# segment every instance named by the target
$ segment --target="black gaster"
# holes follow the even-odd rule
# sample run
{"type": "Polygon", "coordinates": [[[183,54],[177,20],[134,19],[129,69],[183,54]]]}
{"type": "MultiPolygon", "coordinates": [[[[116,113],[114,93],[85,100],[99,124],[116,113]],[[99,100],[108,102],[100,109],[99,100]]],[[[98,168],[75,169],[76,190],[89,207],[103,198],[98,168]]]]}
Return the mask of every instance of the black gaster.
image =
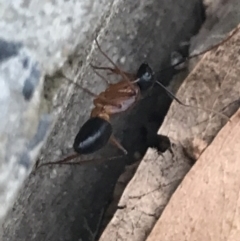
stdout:
{"type": "Polygon", "coordinates": [[[154,74],[152,70],[148,64],[146,63],[142,63],[137,72],[137,78],[139,78],[139,82],[138,80],[137,84],[142,92],[149,89],[154,83],[154,74]]]}
{"type": "Polygon", "coordinates": [[[107,121],[101,118],[97,117],[93,117],[88,120],[85,123],[80,129],[76,137],[74,142],[73,147],[75,151],[76,152],[80,154],[89,154],[94,152],[100,149],[106,145],[109,140],[112,133],[112,128],[111,124],[107,121]]]}

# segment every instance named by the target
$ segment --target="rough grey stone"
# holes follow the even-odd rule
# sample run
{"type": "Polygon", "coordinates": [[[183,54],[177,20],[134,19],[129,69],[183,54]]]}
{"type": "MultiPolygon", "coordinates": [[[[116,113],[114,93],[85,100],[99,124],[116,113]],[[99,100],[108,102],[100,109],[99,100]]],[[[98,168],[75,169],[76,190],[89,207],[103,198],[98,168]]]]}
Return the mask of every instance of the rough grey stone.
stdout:
{"type": "Polygon", "coordinates": [[[21,48],[21,44],[20,43],[8,42],[2,39],[0,39],[0,54],[1,52],[0,58],[0,62],[18,54],[19,49],[21,48]]]}
{"type": "Polygon", "coordinates": [[[1,11],[0,14],[1,18],[0,25],[0,38],[22,42],[25,46],[34,51],[36,57],[43,67],[44,71],[49,74],[54,72],[57,69],[62,66],[68,57],[75,49],[77,44],[81,44],[87,41],[89,37],[99,25],[101,18],[111,6],[114,1],[113,0],[109,1],[105,0],[99,1],[91,1],[77,0],[71,1],[53,0],[42,2],[35,0],[30,0],[10,1],[0,0],[0,7],[1,11]]]}
{"type": "MultiPolygon", "coordinates": [[[[40,96],[42,87],[42,79],[39,65],[37,61],[33,58],[31,53],[19,42],[10,42],[2,39],[0,42],[0,84],[1,88],[0,109],[0,133],[1,137],[0,148],[0,198],[1,202],[0,211],[0,219],[3,218],[7,210],[12,203],[16,195],[17,190],[20,188],[23,181],[30,171],[29,169],[32,165],[33,158],[36,157],[36,149],[32,146],[31,150],[27,147],[36,133],[39,124],[39,115],[41,118],[41,112],[40,108],[41,100],[40,96]],[[30,90],[26,85],[26,82],[33,83],[30,90]],[[21,155],[22,155],[25,153],[24,165],[22,165],[21,155]],[[32,158],[29,158],[30,152],[27,151],[32,151],[32,158]]],[[[35,146],[43,141],[44,137],[43,135],[41,140],[39,139],[35,146]]],[[[46,119],[41,121],[43,122],[47,120],[46,119]]]]}
{"type": "Polygon", "coordinates": [[[17,193],[23,182],[29,173],[47,134],[53,117],[45,112],[49,109],[46,105],[46,101],[42,98],[43,80],[46,74],[52,73],[61,67],[71,53],[76,49],[76,45],[85,45],[89,37],[101,23],[101,19],[114,1],[54,1],[40,2],[36,0],[32,0],[10,1],[0,0],[0,85],[1,89],[0,106],[0,208],[0,223],[10,207],[17,193]]]}

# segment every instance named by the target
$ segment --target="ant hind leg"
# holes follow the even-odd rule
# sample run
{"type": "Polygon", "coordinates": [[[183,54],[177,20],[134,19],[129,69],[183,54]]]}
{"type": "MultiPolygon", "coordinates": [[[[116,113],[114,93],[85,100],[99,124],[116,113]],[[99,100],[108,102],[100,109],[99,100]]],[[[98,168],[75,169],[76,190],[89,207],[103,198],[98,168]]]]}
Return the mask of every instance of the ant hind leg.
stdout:
{"type": "Polygon", "coordinates": [[[79,166],[87,164],[96,164],[101,163],[107,160],[114,160],[122,157],[122,155],[112,157],[105,159],[107,158],[101,158],[81,160],[77,160],[73,162],[69,162],[74,159],[75,159],[81,155],[77,153],[70,155],[63,159],[59,161],[51,162],[47,162],[39,165],[39,161],[38,160],[35,166],[35,170],[34,171],[38,170],[41,167],[49,165],[79,165],[79,166]]]}
{"type": "Polygon", "coordinates": [[[63,164],[67,164],[68,162],[68,165],[70,161],[80,156],[79,155],[78,153],[74,153],[70,155],[61,160],[58,161],[48,162],[40,164],[39,165],[39,161],[38,159],[35,166],[35,170],[36,170],[43,166],[50,165],[63,164]]]}
{"type": "Polygon", "coordinates": [[[127,155],[128,153],[128,152],[120,143],[113,135],[110,137],[110,142],[114,145],[119,149],[123,151],[124,155],[127,155]]]}

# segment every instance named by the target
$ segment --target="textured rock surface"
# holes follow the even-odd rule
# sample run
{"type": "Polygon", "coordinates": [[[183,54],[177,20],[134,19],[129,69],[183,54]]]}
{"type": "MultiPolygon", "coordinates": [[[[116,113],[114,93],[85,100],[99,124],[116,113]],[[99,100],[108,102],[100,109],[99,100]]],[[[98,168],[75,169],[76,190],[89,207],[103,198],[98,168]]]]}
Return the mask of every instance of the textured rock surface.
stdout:
{"type": "MultiPolygon", "coordinates": [[[[75,240],[93,240],[98,224],[103,212],[111,197],[112,191],[118,177],[124,169],[125,162],[130,160],[121,159],[94,166],[89,166],[74,168],[68,167],[54,168],[56,169],[45,168],[29,177],[15,204],[13,209],[6,218],[2,232],[1,240],[75,240]]],[[[104,22],[96,21],[102,28],[100,43],[102,47],[113,59],[119,63],[128,71],[134,71],[146,59],[157,72],[164,64],[169,65],[167,61],[172,50],[176,49],[180,42],[189,38],[199,26],[201,17],[199,1],[182,0],[177,3],[173,1],[142,1],[138,2],[116,1],[109,12],[109,17],[105,18],[104,22]]],[[[79,127],[88,117],[92,99],[85,93],[74,88],[56,75],[45,78],[44,94],[50,96],[55,86],[63,83],[57,98],[53,97],[56,112],[62,110],[52,134],[43,151],[42,160],[53,160],[60,156],[59,150],[66,152],[71,146],[74,135],[79,127]]],[[[130,114],[126,113],[123,119],[119,118],[113,121],[117,136],[128,150],[133,153],[139,149],[146,149],[146,144],[142,142],[140,132],[141,126],[150,122],[149,115],[161,112],[157,120],[153,125],[153,129],[157,130],[162,118],[166,112],[170,101],[159,88],[155,88],[144,100],[140,102],[130,114]]],[[[105,65],[109,65],[89,42],[82,50],[83,44],[74,48],[79,57],[72,56],[71,66],[65,66],[65,74],[71,77],[76,75],[76,65],[80,71],[75,79],[97,93],[105,87],[104,83],[89,69],[89,62],[105,65]]],[[[110,147],[93,156],[109,157],[117,154],[116,149],[110,147]]],[[[161,75],[161,79],[168,83],[172,74],[168,75],[161,75]]],[[[45,68],[48,75],[53,72],[54,67],[45,68]]],[[[53,61],[51,65],[57,62],[61,67],[61,61],[53,61]]]]}
{"type": "Polygon", "coordinates": [[[0,137],[1,135],[0,147],[0,220],[3,218],[7,210],[12,203],[15,197],[17,191],[21,185],[25,177],[29,174],[29,170],[32,165],[32,161],[36,156],[43,141],[50,123],[50,116],[43,114],[40,107],[41,103],[42,77],[40,68],[38,62],[32,58],[31,53],[20,43],[0,40],[0,84],[1,88],[0,107],[0,137]]]}
{"type": "Polygon", "coordinates": [[[39,1],[9,1],[0,0],[0,85],[1,89],[0,106],[0,201],[0,223],[14,199],[19,188],[29,173],[33,163],[44,141],[53,117],[46,113],[45,101],[42,101],[42,95],[43,79],[46,73],[49,74],[61,67],[70,54],[75,50],[77,45],[85,45],[91,37],[95,30],[100,24],[100,20],[110,7],[113,1],[49,1],[39,4],[39,1]]]}
{"type": "Polygon", "coordinates": [[[77,45],[84,46],[99,25],[104,14],[106,14],[114,1],[109,1],[105,0],[99,1],[91,1],[77,0],[71,1],[53,0],[42,2],[35,0],[6,1],[2,0],[0,2],[1,16],[0,29],[1,27],[0,38],[17,41],[22,43],[31,50],[43,67],[44,72],[51,74],[62,66],[70,54],[72,54],[75,50],[77,45]]]}
{"type": "Polygon", "coordinates": [[[195,165],[190,171],[172,197],[169,203],[146,241],[164,240],[168,241],[183,240],[189,241],[192,240],[201,241],[226,240],[235,241],[239,240],[240,230],[239,218],[237,214],[240,212],[239,194],[240,184],[239,149],[240,151],[240,108],[231,119],[232,122],[227,123],[217,135],[211,144],[203,153],[195,165]]]}

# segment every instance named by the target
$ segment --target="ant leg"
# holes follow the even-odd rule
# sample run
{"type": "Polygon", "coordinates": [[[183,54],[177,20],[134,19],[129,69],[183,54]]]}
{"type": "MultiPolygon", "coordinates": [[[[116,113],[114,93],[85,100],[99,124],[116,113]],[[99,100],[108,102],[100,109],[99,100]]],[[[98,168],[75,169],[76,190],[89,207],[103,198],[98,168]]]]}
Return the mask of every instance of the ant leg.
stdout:
{"type": "MultiPolygon", "coordinates": [[[[109,73],[106,74],[108,75],[113,74],[120,75],[120,71],[119,73],[118,69],[109,67],[105,67],[97,66],[91,64],[91,66],[93,69],[102,70],[107,70],[111,72],[109,73]]],[[[134,74],[122,71],[129,79],[134,79],[138,78],[136,76],[136,74],[134,74]]]]}
{"type": "Polygon", "coordinates": [[[126,149],[122,146],[116,138],[112,135],[110,138],[110,142],[114,145],[119,149],[123,151],[123,152],[126,156],[128,153],[126,149]]]}
{"type": "Polygon", "coordinates": [[[84,87],[79,84],[74,82],[70,79],[67,77],[63,75],[61,76],[63,77],[68,81],[73,84],[74,84],[81,89],[93,97],[96,98],[100,99],[107,103],[116,107],[122,107],[119,104],[100,96],[92,92],[88,89],[84,87]]]}
{"type": "Polygon", "coordinates": [[[106,78],[95,70],[97,68],[92,67],[94,66],[90,64],[91,67],[96,75],[97,75],[102,79],[103,79],[108,86],[111,84],[106,78]]]}
{"type": "MultiPolygon", "coordinates": [[[[106,67],[98,67],[91,65],[92,68],[96,75],[97,75],[104,80],[107,85],[108,85],[112,84],[102,75],[95,70],[98,69],[102,69],[109,70],[112,72],[107,74],[109,75],[110,74],[115,74],[119,75],[120,73],[119,74],[118,70],[112,68],[106,67]]],[[[136,76],[133,74],[129,74],[131,73],[124,72],[125,75],[128,76],[129,79],[135,79],[136,76]]]]}
{"type": "Polygon", "coordinates": [[[224,39],[218,43],[214,45],[199,53],[193,54],[189,56],[184,58],[180,61],[168,67],[161,69],[160,72],[162,72],[166,70],[171,68],[176,67],[191,59],[202,55],[208,52],[217,48],[225,43],[230,40],[233,36],[237,34],[237,33],[240,29],[240,26],[238,26],[238,27],[234,29],[232,33],[231,33],[224,39]]]}
{"type": "Polygon", "coordinates": [[[215,111],[211,109],[195,106],[185,104],[181,101],[170,91],[160,82],[158,81],[155,82],[164,89],[169,96],[173,99],[179,104],[186,107],[195,108],[208,112],[213,113],[217,115],[221,116],[231,122],[230,118],[226,115],[220,112],[215,111]]]}
{"type": "Polygon", "coordinates": [[[39,165],[39,159],[36,163],[35,168],[38,169],[43,166],[50,165],[61,164],[65,164],[70,161],[80,156],[79,155],[78,153],[73,153],[75,154],[72,154],[68,156],[63,159],[58,161],[50,162],[43,163],[39,165]]]}
{"type": "Polygon", "coordinates": [[[129,83],[129,85],[134,92],[135,94],[135,90],[133,86],[133,85],[129,79],[119,67],[107,56],[101,48],[96,38],[95,37],[95,41],[97,46],[99,50],[102,54],[114,67],[118,72],[119,70],[120,75],[124,78],[123,79],[129,83]]]}
{"type": "Polygon", "coordinates": [[[93,97],[95,97],[95,99],[98,95],[92,92],[88,89],[73,81],[73,80],[62,74],[61,73],[61,77],[65,78],[66,80],[72,84],[76,85],[76,86],[84,91],[93,97]]]}
{"type": "Polygon", "coordinates": [[[105,67],[97,66],[91,64],[91,66],[93,69],[102,70],[107,70],[113,73],[118,74],[117,69],[109,67],[105,67]]]}
{"type": "Polygon", "coordinates": [[[233,36],[237,34],[237,33],[240,29],[240,26],[239,26],[235,28],[232,33],[231,33],[224,39],[218,43],[210,47],[204,51],[200,52],[201,53],[194,54],[188,57],[188,59],[191,59],[204,54],[212,50],[217,48],[225,43],[230,40],[233,36]]]}
{"type": "Polygon", "coordinates": [[[118,73],[117,72],[115,68],[108,67],[104,67],[98,66],[91,64],[91,67],[94,69],[107,70],[114,73],[118,73]]]}

